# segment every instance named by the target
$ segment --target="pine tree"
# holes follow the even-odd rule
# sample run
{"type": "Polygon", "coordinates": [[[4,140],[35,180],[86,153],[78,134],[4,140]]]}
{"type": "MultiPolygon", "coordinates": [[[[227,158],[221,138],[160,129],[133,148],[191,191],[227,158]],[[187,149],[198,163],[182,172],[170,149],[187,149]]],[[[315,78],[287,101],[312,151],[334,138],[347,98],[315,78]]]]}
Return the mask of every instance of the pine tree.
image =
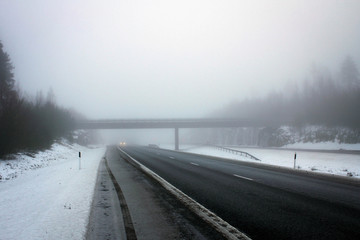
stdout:
{"type": "Polygon", "coordinates": [[[3,49],[3,45],[0,41],[0,118],[4,111],[11,103],[17,95],[14,86],[15,83],[13,71],[14,68],[12,64],[9,56],[3,49]]]}
{"type": "Polygon", "coordinates": [[[15,110],[19,102],[17,92],[14,87],[15,81],[13,71],[12,73],[13,67],[9,55],[5,52],[4,52],[2,43],[0,41],[0,156],[6,153],[10,152],[14,150],[15,142],[18,140],[14,137],[14,133],[16,133],[16,124],[17,120],[16,116],[17,112],[15,110]]]}
{"type": "Polygon", "coordinates": [[[347,56],[343,62],[341,68],[341,79],[342,81],[345,86],[346,87],[350,89],[356,89],[360,88],[360,74],[358,69],[353,59],[349,56],[347,56]]]}

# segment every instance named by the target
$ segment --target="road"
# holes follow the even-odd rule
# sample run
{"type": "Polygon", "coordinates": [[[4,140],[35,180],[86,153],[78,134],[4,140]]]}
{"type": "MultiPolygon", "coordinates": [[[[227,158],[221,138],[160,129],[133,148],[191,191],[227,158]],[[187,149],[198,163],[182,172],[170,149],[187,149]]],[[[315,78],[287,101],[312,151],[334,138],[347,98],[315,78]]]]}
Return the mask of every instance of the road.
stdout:
{"type": "Polygon", "coordinates": [[[347,181],[342,178],[331,178],[276,168],[241,162],[230,161],[209,157],[160,149],[135,146],[129,146],[121,148],[134,158],[155,172],[188,195],[249,236],[253,239],[360,239],[360,183],[353,181],[347,181]]]}
{"type": "Polygon", "coordinates": [[[100,164],[97,179],[86,238],[87,240],[100,239],[115,240],[119,239],[136,240],[161,239],[184,240],[217,240],[224,239],[220,233],[204,222],[196,215],[188,209],[155,181],[151,180],[148,176],[136,168],[125,159],[120,157],[117,148],[113,146],[109,146],[100,164]]]}

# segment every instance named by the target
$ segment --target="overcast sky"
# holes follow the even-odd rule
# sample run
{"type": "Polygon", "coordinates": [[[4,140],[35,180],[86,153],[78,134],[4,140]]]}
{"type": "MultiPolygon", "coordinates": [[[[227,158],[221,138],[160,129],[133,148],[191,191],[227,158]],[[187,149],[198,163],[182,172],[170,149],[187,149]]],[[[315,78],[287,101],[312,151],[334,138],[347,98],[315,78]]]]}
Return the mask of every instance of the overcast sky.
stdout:
{"type": "Polygon", "coordinates": [[[303,80],[313,64],[325,66],[336,71],[346,55],[351,55],[359,67],[360,59],[360,0],[256,1],[225,0],[185,1],[154,0],[150,1],[120,0],[95,1],[81,0],[0,0],[0,38],[15,67],[15,77],[21,88],[32,96],[41,89],[45,94],[50,87],[54,90],[58,104],[65,107],[73,107],[90,118],[185,117],[201,117],[235,100],[240,100],[246,97],[261,96],[272,90],[282,89],[287,81],[303,80]]]}

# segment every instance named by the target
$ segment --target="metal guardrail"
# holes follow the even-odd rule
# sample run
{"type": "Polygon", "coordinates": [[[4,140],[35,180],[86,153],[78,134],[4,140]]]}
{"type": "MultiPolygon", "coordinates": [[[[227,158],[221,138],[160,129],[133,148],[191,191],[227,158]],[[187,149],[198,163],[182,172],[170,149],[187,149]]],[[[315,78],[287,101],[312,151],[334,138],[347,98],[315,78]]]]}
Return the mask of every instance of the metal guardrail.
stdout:
{"type": "Polygon", "coordinates": [[[216,148],[223,151],[231,153],[238,155],[247,157],[253,159],[257,161],[261,161],[261,160],[250,154],[246,152],[238,150],[228,148],[220,146],[213,146],[216,148]]]}

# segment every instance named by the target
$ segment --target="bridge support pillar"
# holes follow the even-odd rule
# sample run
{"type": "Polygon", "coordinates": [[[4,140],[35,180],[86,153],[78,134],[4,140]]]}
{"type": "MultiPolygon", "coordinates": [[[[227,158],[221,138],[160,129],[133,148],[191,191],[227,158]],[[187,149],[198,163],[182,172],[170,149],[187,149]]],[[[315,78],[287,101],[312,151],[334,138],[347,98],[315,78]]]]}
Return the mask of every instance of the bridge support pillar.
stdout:
{"type": "Polygon", "coordinates": [[[178,151],[179,149],[179,128],[175,128],[175,150],[178,151]]]}

